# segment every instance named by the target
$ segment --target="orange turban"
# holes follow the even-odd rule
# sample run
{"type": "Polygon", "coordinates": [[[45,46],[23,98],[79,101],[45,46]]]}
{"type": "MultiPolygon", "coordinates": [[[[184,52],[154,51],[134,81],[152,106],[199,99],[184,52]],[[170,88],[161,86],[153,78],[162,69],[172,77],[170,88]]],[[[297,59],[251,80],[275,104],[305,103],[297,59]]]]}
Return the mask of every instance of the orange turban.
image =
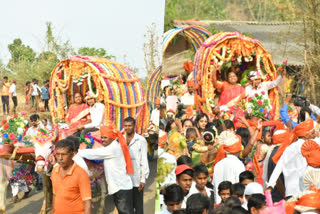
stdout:
{"type": "Polygon", "coordinates": [[[279,131],[285,131],[282,133],[276,134],[276,131],[275,133],[272,137],[272,143],[275,144],[282,144],[288,142],[290,139],[290,135],[291,135],[289,131],[290,130],[276,130],[279,131]]]}
{"type": "Polygon", "coordinates": [[[273,162],[276,163],[277,163],[285,150],[288,146],[292,143],[296,141],[297,137],[301,137],[304,136],[314,129],[314,121],[311,119],[298,124],[288,135],[288,139],[283,143],[281,145],[276,153],[272,158],[273,162]]]}
{"type": "Polygon", "coordinates": [[[189,86],[194,87],[194,81],[192,80],[188,80],[187,83],[188,88],[189,86]]]}
{"type": "MultiPolygon", "coordinates": [[[[308,165],[313,166],[311,167],[316,167],[320,166],[320,147],[315,141],[311,140],[306,140],[303,144],[301,148],[301,152],[303,156],[304,157],[306,158],[308,165]]],[[[320,201],[320,198],[319,199],[320,201]]]]}
{"type": "Polygon", "coordinates": [[[191,105],[190,105],[186,108],[185,113],[187,114],[187,118],[192,118],[194,113],[193,114],[193,109],[191,105]]]}
{"type": "Polygon", "coordinates": [[[125,160],[126,164],[126,168],[127,174],[134,174],[133,167],[129,150],[125,139],[121,132],[117,130],[115,124],[110,121],[109,120],[106,124],[106,125],[100,127],[100,132],[101,136],[107,137],[113,139],[114,139],[118,138],[125,160]]]}
{"type": "Polygon", "coordinates": [[[193,71],[193,63],[191,62],[186,61],[184,64],[184,69],[189,73],[193,71]]]}
{"type": "Polygon", "coordinates": [[[242,149],[241,138],[240,136],[228,131],[225,131],[221,133],[218,140],[220,144],[217,154],[216,158],[212,166],[213,171],[214,169],[214,167],[218,162],[226,157],[226,152],[233,154],[236,153],[240,152],[242,149]],[[228,145],[225,144],[224,140],[230,141],[234,141],[230,144],[228,142],[228,145]],[[222,139],[223,138],[225,139],[222,139]]]}
{"type": "Polygon", "coordinates": [[[155,100],[155,103],[156,105],[160,105],[161,101],[159,97],[155,100]]]}
{"type": "Polygon", "coordinates": [[[286,213],[289,214],[293,214],[297,205],[305,207],[309,207],[311,209],[320,209],[320,199],[319,201],[320,195],[320,189],[316,189],[313,185],[310,190],[314,191],[314,192],[306,194],[300,197],[299,200],[295,201],[286,202],[286,213]]]}
{"type": "Polygon", "coordinates": [[[293,130],[294,134],[298,137],[300,137],[304,136],[314,129],[314,121],[312,119],[308,119],[310,120],[307,120],[297,125],[293,130]]]}

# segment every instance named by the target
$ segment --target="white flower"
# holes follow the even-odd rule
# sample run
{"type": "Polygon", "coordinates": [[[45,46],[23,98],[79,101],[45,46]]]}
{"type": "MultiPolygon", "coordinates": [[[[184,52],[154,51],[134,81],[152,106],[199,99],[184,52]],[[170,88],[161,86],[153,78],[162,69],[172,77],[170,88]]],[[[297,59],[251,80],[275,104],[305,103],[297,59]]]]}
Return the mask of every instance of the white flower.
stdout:
{"type": "Polygon", "coordinates": [[[17,130],[17,133],[20,135],[22,135],[24,131],[23,128],[19,127],[17,130]]]}

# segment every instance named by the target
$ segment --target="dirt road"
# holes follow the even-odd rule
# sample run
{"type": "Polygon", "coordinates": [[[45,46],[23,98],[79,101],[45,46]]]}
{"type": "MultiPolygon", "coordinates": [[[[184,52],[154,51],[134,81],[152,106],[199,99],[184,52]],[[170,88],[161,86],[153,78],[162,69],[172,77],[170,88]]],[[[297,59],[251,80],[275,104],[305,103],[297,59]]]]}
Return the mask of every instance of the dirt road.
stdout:
{"type": "MultiPolygon", "coordinates": [[[[39,213],[42,203],[43,195],[42,191],[37,193],[33,191],[31,192],[29,197],[20,201],[21,202],[15,203],[15,204],[11,202],[11,192],[10,187],[8,191],[7,212],[9,214],[34,214],[39,213]]],[[[150,175],[145,188],[144,193],[144,213],[149,214],[154,213],[155,185],[156,171],[156,166],[157,162],[155,158],[151,161],[149,161],[150,175]]],[[[103,213],[109,213],[109,214],[113,213],[114,208],[114,204],[110,195],[105,200],[105,205],[106,211],[103,213]]],[[[97,204],[94,204],[93,211],[92,213],[96,213],[97,208],[97,204]]],[[[19,196],[23,196],[23,192],[19,196]]],[[[51,213],[50,211],[47,213],[51,213]]]]}

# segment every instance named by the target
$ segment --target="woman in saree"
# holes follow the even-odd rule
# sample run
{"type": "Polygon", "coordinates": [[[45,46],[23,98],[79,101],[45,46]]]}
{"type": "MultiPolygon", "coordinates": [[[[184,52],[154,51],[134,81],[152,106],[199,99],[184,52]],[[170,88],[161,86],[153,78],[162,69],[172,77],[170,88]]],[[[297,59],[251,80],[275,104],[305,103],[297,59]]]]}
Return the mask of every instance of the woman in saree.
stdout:
{"type": "Polygon", "coordinates": [[[25,104],[29,104],[30,98],[31,98],[31,94],[32,90],[31,83],[32,82],[28,81],[27,80],[26,85],[24,89],[26,97],[26,99],[25,104]]]}
{"type": "Polygon", "coordinates": [[[60,129],[60,139],[63,139],[71,135],[76,132],[77,132],[77,128],[79,125],[83,125],[91,122],[90,114],[89,110],[89,106],[83,102],[83,96],[78,92],[74,94],[74,103],[70,105],[70,106],[66,115],[65,120],[69,127],[68,129],[60,129]]]}

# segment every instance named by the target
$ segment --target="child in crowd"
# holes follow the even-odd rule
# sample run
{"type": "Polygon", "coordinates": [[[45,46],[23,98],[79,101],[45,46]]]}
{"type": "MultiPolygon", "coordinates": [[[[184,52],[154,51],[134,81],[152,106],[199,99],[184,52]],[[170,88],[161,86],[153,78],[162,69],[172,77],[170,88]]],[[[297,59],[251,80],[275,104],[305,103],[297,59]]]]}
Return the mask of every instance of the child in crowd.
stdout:
{"type": "Polygon", "coordinates": [[[187,147],[190,155],[192,152],[192,146],[196,143],[197,137],[197,133],[195,128],[188,128],[186,131],[186,132],[187,147]]]}
{"type": "Polygon", "coordinates": [[[229,181],[224,181],[220,183],[218,187],[218,195],[219,195],[221,199],[221,203],[219,204],[217,204],[213,207],[217,208],[216,207],[222,204],[224,204],[225,200],[229,197],[230,197],[231,193],[231,189],[232,183],[229,181]]]}
{"type": "Polygon", "coordinates": [[[243,199],[245,187],[243,184],[239,183],[234,183],[236,184],[232,184],[231,189],[231,195],[237,197],[241,202],[242,205],[244,203],[244,199],[243,199]]]}
{"type": "Polygon", "coordinates": [[[166,206],[159,212],[156,214],[165,214],[172,213],[176,210],[178,210],[181,208],[184,197],[184,192],[182,188],[177,184],[172,184],[164,188],[163,193],[162,191],[164,198],[164,202],[166,206]]]}
{"type": "Polygon", "coordinates": [[[254,176],[252,172],[247,170],[248,171],[242,171],[244,172],[240,173],[239,178],[239,182],[245,186],[246,188],[247,184],[254,182],[254,176]]]}

